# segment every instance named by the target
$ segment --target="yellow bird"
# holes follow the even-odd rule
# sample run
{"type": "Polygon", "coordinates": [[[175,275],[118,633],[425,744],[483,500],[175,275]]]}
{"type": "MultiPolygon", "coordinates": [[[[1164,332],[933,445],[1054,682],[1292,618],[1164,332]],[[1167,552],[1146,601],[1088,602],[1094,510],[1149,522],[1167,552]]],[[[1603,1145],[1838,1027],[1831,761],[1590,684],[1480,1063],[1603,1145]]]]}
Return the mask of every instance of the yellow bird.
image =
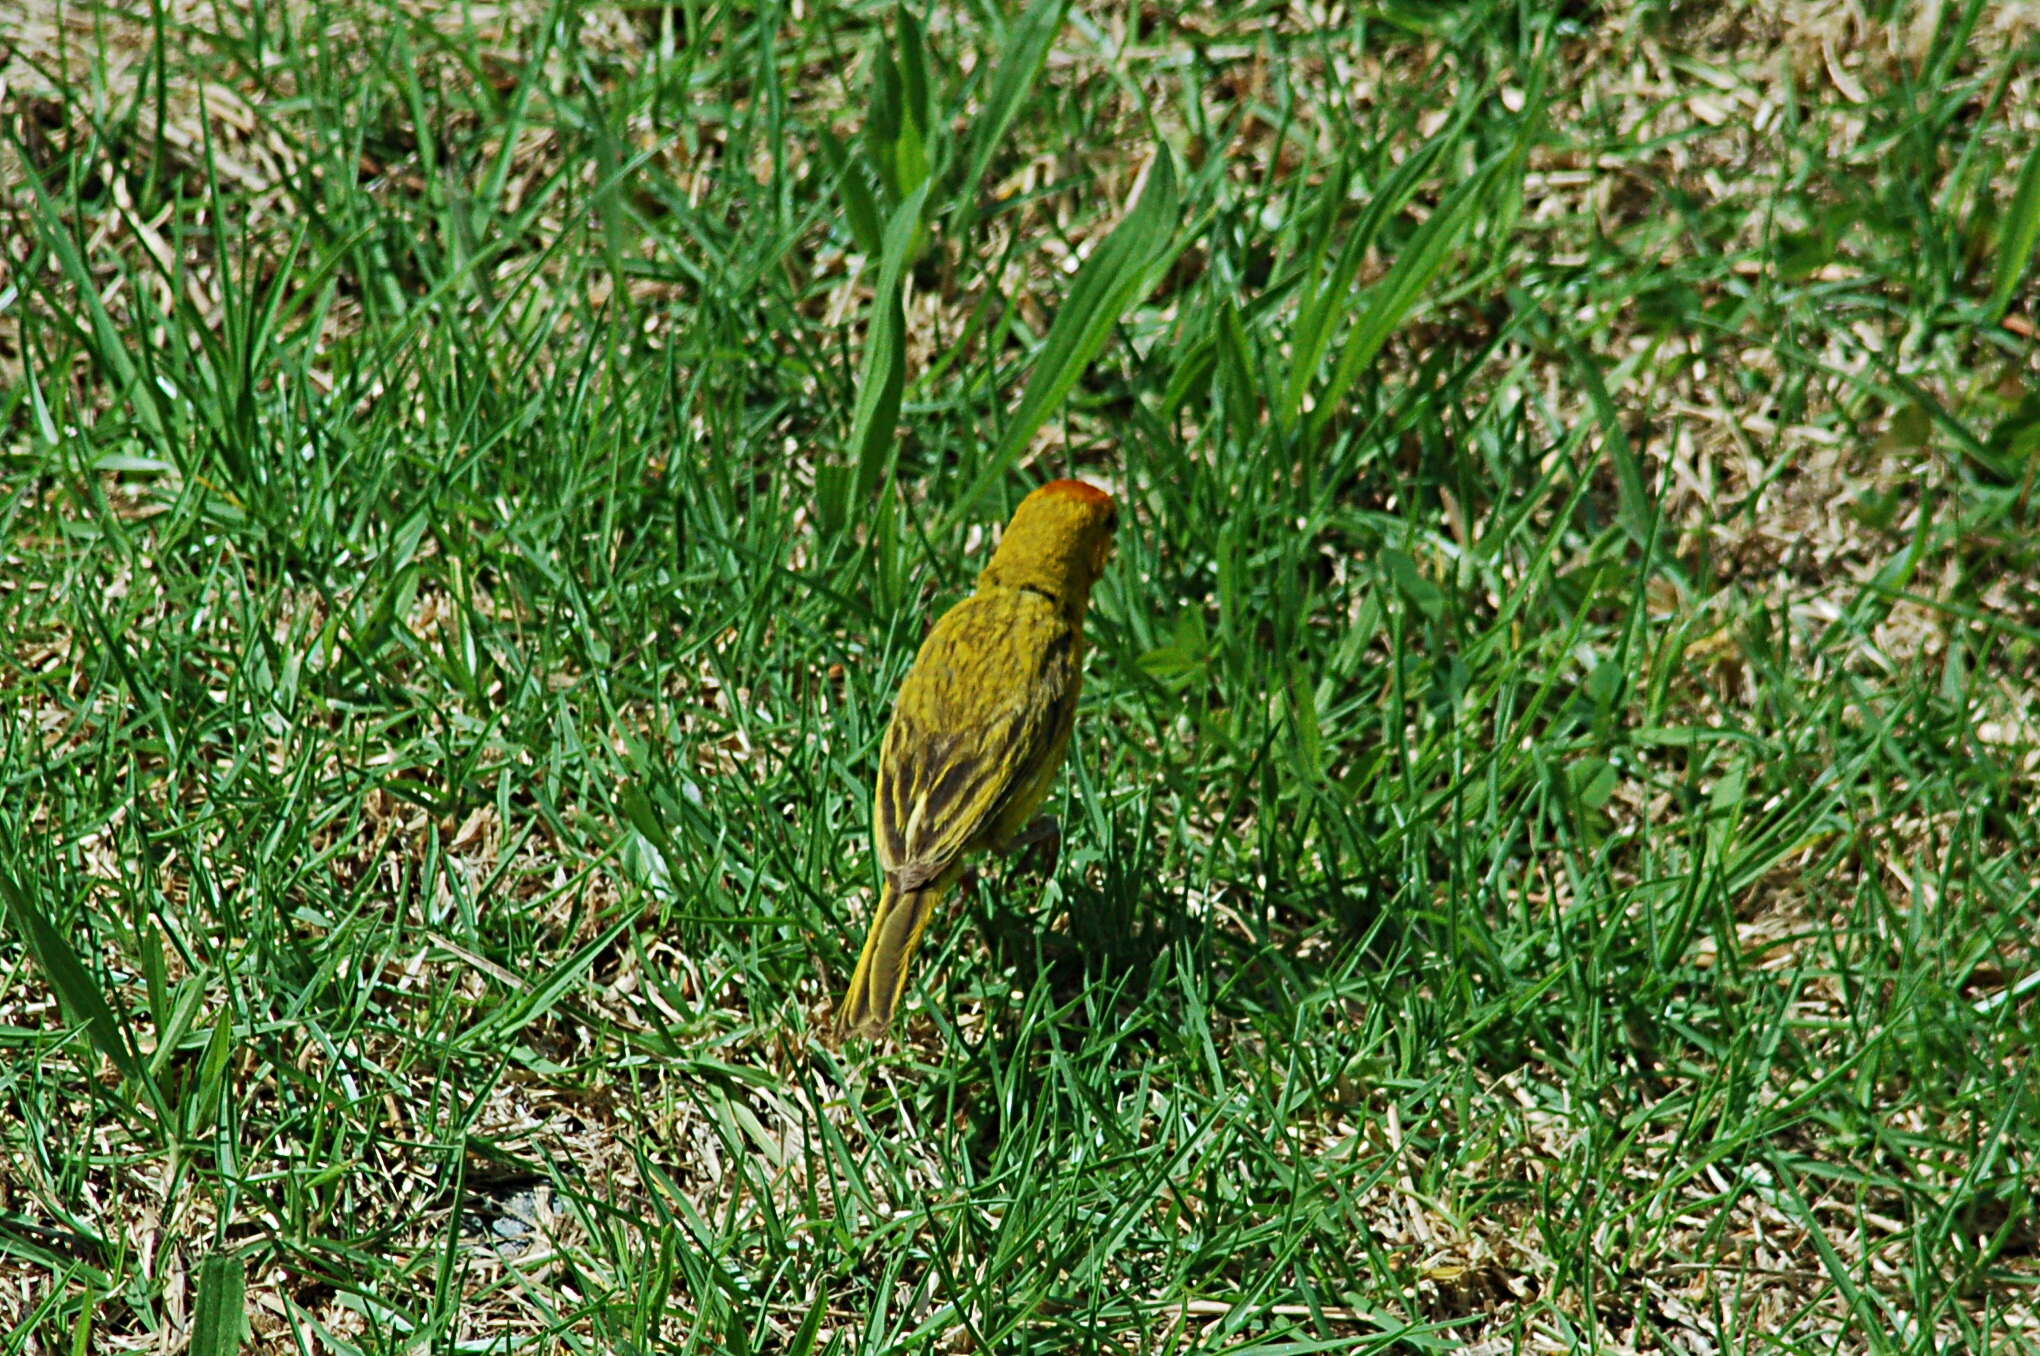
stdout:
{"type": "Polygon", "coordinates": [[[1082,628],[1092,588],[1109,558],[1118,515],[1111,495],[1081,480],[1050,481],[1024,498],[973,592],[932,627],[899,691],[881,752],[874,799],[874,840],[885,881],[860,957],[835,1021],[841,1035],[882,1035],[904,995],[909,967],[934,908],[963,872],[968,854],[1018,846],[1066,755],[1079,697],[1084,646],[1082,628]]]}

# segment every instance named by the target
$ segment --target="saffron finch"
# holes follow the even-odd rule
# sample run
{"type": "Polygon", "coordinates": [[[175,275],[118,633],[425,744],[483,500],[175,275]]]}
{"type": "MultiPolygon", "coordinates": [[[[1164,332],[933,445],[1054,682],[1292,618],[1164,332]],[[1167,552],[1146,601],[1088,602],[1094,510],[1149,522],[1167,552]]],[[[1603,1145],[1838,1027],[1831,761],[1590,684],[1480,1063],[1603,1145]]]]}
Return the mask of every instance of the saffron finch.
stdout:
{"type": "Polygon", "coordinates": [[[974,592],[934,624],[902,684],[882,747],[874,797],[874,840],[885,880],[859,960],[836,1019],[841,1035],[882,1035],[904,996],[910,964],[934,909],[965,870],[965,857],[987,848],[1004,851],[1028,839],[1025,831],[1066,756],[1078,702],[1084,646],[1082,628],[1092,588],[1109,558],[1118,513],[1110,495],[1083,481],[1062,478],[1034,490],[1019,505],[974,592]]]}

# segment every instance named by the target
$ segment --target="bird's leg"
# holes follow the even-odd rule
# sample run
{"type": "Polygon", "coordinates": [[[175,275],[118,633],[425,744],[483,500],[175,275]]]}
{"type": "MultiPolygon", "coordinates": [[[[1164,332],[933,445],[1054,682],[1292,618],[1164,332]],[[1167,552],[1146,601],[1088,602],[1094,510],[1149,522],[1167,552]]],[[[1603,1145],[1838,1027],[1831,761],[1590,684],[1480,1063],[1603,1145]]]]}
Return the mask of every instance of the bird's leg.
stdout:
{"type": "Polygon", "coordinates": [[[1059,823],[1054,816],[1045,815],[1035,818],[999,847],[1000,853],[1009,855],[1029,846],[1044,845],[1045,871],[1052,874],[1059,860],[1061,836],[1059,823]]]}

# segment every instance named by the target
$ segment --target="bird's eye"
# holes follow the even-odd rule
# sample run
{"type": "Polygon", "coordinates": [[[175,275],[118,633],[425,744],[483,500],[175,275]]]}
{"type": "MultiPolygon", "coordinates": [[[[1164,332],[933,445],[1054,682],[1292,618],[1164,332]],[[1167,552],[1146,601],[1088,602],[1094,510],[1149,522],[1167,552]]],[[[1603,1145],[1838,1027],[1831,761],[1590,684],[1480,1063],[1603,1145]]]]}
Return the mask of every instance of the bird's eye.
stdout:
{"type": "Polygon", "coordinates": [[[1104,523],[1104,526],[1107,532],[1112,532],[1116,531],[1118,520],[1118,515],[1116,507],[1107,513],[1104,523]]]}

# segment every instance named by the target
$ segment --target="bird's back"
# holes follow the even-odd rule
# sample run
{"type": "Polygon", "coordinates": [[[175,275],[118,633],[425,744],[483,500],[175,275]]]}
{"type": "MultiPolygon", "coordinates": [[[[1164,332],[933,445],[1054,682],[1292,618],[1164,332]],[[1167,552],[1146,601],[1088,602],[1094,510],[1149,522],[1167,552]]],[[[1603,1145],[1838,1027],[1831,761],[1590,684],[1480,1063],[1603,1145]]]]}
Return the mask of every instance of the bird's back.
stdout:
{"type": "Polygon", "coordinates": [[[1046,788],[1045,765],[1051,772],[1067,740],[1080,681],[1081,635],[1048,598],[1027,590],[992,588],[966,598],[935,624],[902,686],[882,752],[874,800],[875,835],[882,867],[909,889],[944,872],[958,858],[1010,832],[1014,814],[1031,815],[1046,788]]]}

